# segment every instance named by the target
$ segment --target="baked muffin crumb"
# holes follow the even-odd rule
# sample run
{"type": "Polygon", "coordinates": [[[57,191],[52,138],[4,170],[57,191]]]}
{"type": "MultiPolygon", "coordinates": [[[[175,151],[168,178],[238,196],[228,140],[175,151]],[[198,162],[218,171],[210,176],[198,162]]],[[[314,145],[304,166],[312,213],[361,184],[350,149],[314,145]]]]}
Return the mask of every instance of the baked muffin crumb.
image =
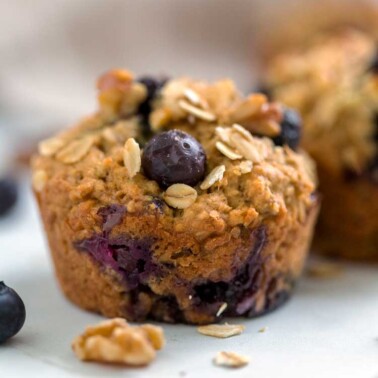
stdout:
{"type": "Polygon", "coordinates": [[[43,171],[47,180],[35,190],[49,241],[59,281],[66,295],[81,307],[112,317],[117,316],[140,321],[149,317],[167,322],[210,323],[228,316],[256,316],[275,309],[288,299],[296,279],[301,274],[318,208],[314,164],[303,151],[295,151],[287,145],[275,145],[272,134],[280,136],[283,106],[269,103],[265,95],[256,94],[243,98],[229,79],[211,84],[186,78],[161,81],[144,78],[136,81],[128,71],[112,70],[99,79],[99,111],[76,126],[40,145],[40,154],[33,158],[33,172],[43,171]]]}
{"type": "Polygon", "coordinates": [[[320,185],[319,189],[322,194],[322,210],[320,214],[315,240],[315,249],[323,254],[360,260],[378,260],[378,201],[374,200],[378,195],[376,175],[378,164],[377,122],[378,106],[378,78],[376,68],[377,44],[374,38],[358,30],[344,27],[319,34],[303,46],[281,54],[272,60],[267,73],[267,82],[271,97],[299,110],[303,118],[303,132],[302,145],[316,161],[318,169],[320,185]]]}

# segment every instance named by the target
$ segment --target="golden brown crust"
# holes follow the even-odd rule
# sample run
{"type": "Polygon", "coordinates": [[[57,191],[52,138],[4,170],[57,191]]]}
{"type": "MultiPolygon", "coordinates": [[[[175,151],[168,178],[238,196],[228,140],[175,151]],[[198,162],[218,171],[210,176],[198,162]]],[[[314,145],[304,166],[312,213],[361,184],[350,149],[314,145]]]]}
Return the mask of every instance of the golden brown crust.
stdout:
{"type": "MultiPolygon", "coordinates": [[[[67,234],[70,226],[63,226],[63,233],[57,228],[54,220],[46,218],[47,212],[41,209],[58,280],[65,295],[74,303],[87,310],[98,312],[108,317],[124,317],[129,320],[140,320],[150,317],[165,321],[177,321],[164,313],[160,313],[160,308],[152,306],[156,295],[146,294],[136,301],[127,293],[121,277],[110,270],[105,270],[86,253],[79,253],[72,243],[67,243],[67,234]],[[130,310],[130,306],[139,306],[144,308],[130,310]],[[136,317],[138,310],[141,315],[136,317]]],[[[284,224],[288,219],[283,218],[280,223],[271,222],[267,226],[270,231],[267,237],[268,242],[264,246],[261,258],[267,261],[261,266],[263,274],[259,289],[254,296],[254,300],[258,303],[256,313],[262,311],[268,299],[268,291],[271,278],[278,277],[277,284],[290,294],[291,288],[291,282],[285,282],[288,276],[292,282],[301,274],[312,236],[315,221],[317,216],[318,206],[314,206],[306,218],[306,223],[288,227],[284,224]]],[[[234,265],[235,251],[242,252],[235,247],[242,241],[234,239],[216,251],[218,257],[214,261],[214,253],[198,256],[196,260],[192,262],[190,256],[175,259],[181,266],[177,267],[177,275],[183,280],[192,280],[194,274],[200,277],[215,280],[221,279],[226,280],[231,278],[232,270],[228,268],[234,265]],[[222,267],[221,276],[213,271],[218,266],[222,267]],[[213,261],[214,268],[209,264],[213,261]]],[[[182,318],[185,322],[203,324],[217,320],[216,315],[218,307],[214,308],[211,314],[201,313],[195,308],[191,308],[189,296],[191,291],[175,288],[176,282],[176,276],[168,277],[162,282],[151,282],[150,285],[155,294],[167,297],[176,296],[183,313],[182,318]]],[[[134,229],[142,230],[145,235],[151,236],[156,224],[146,217],[133,217],[131,221],[118,226],[119,230],[125,228],[129,234],[134,229]]],[[[172,238],[165,234],[166,245],[161,245],[161,249],[166,250],[167,256],[170,249],[177,250],[176,243],[179,247],[183,244],[190,246],[193,242],[187,234],[180,232],[171,244],[172,238]]],[[[76,220],[86,218],[88,214],[84,207],[83,212],[75,215],[76,220]]],[[[239,256],[241,267],[246,257],[239,256]]],[[[243,254],[247,255],[249,249],[244,249],[243,254]]],[[[162,261],[170,261],[164,255],[162,261]]]]}
{"type": "Polygon", "coordinates": [[[172,80],[163,88],[161,97],[156,101],[150,119],[155,129],[180,129],[193,135],[202,144],[207,156],[207,175],[216,167],[224,166],[224,172],[210,185],[198,184],[190,190],[198,194],[181,209],[175,209],[167,198],[173,193],[160,188],[156,182],[148,179],[136,165],[126,161],[133,171],[129,172],[125,165],[125,141],[132,137],[142,142],[136,109],[146,92],[139,83],[132,82],[128,75],[113,70],[101,79],[100,112],[58,137],[60,142],[44,143],[33,163],[35,188],[60,283],[67,297],[80,306],[110,316],[123,316],[130,320],[140,320],[149,317],[172,322],[207,323],[219,319],[216,315],[223,302],[230,302],[223,315],[257,315],[273,309],[289,296],[294,281],[301,272],[311,236],[318,205],[312,194],[315,189],[314,169],[310,160],[304,153],[296,153],[287,147],[276,147],[269,138],[254,137],[242,126],[231,126],[236,117],[247,128],[279,132],[280,108],[268,103],[265,96],[256,95],[243,99],[228,80],[211,85],[186,79],[172,80]],[[136,266],[139,275],[116,268],[116,261],[103,260],[104,250],[123,254],[124,259],[140,252],[144,253],[142,260],[149,268],[136,266]],[[224,140],[240,156],[233,161],[217,149],[216,145],[221,139],[217,131],[218,126],[233,140],[224,140]],[[113,206],[123,209],[121,217],[108,228],[102,214],[113,206]],[[102,242],[102,252],[94,251],[102,242]],[[197,105],[184,103],[189,99],[197,105]],[[116,83],[120,74],[121,85],[116,83]]]}

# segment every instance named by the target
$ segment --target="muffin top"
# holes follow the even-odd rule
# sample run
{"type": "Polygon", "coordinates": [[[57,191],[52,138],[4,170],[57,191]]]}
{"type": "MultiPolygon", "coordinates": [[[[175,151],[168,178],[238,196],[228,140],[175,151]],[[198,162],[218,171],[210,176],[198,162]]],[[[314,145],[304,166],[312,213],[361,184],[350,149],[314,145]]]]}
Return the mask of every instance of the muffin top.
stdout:
{"type": "Polygon", "coordinates": [[[334,174],[343,175],[349,171],[359,174],[376,169],[377,163],[377,152],[378,74],[378,51],[376,41],[370,36],[352,28],[342,28],[318,35],[303,46],[276,56],[268,67],[267,74],[267,84],[272,93],[272,97],[300,110],[304,122],[303,145],[316,160],[320,164],[334,174]]]}
{"type": "MultiPolygon", "coordinates": [[[[315,176],[313,162],[301,151],[296,153],[300,132],[300,120],[295,112],[276,103],[269,103],[265,95],[256,93],[245,97],[240,94],[231,80],[222,80],[212,84],[185,78],[171,80],[144,78],[135,81],[130,71],[112,70],[98,79],[98,112],[62,133],[40,143],[38,155],[33,158],[33,185],[40,201],[46,200],[64,216],[79,221],[73,214],[86,208],[95,215],[99,208],[116,204],[124,205],[128,213],[158,213],[164,218],[165,226],[178,232],[190,229],[198,241],[203,240],[215,231],[223,232],[227,229],[237,234],[240,225],[252,229],[269,220],[285,219],[289,213],[292,222],[304,222],[307,210],[314,204],[315,176]]],[[[83,226],[82,237],[88,236],[83,226]]]]}

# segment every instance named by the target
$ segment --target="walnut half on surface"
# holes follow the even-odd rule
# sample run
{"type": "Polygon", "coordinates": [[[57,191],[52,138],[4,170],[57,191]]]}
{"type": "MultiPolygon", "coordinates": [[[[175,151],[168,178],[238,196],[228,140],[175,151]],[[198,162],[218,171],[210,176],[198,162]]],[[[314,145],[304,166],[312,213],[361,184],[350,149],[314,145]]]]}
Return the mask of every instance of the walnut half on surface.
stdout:
{"type": "Polygon", "coordinates": [[[157,350],[161,349],[165,343],[163,328],[147,324],[133,327],[128,324],[126,320],[118,318],[104,321],[94,326],[89,326],[84,333],[73,340],[72,348],[77,357],[84,361],[94,361],[99,362],[123,364],[131,366],[140,366],[147,365],[155,359],[157,350]]]}

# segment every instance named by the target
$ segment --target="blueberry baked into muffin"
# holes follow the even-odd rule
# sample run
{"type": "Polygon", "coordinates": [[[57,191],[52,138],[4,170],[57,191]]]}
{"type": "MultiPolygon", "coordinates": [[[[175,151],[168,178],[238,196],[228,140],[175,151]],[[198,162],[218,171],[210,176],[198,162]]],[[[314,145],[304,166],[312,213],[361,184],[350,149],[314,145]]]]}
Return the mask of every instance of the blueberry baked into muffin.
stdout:
{"type": "Polygon", "coordinates": [[[267,86],[273,99],[281,101],[299,110],[304,122],[302,145],[316,161],[318,168],[322,206],[315,238],[315,248],[322,253],[354,259],[378,260],[378,45],[374,39],[355,29],[343,28],[317,36],[310,44],[296,50],[283,53],[272,60],[267,73],[267,86]]]}
{"type": "Polygon", "coordinates": [[[294,129],[284,121],[285,108],[276,103],[269,103],[264,95],[258,94],[242,97],[229,79],[210,84],[185,78],[171,80],[135,79],[128,71],[112,70],[98,80],[99,109],[96,114],[82,121],[75,127],[41,143],[38,156],[33,157],[33,184],[51,249],[58,279],[66,296],[79,306],[111,317],[120,316],[132,321],[140,321],[148,317],[167,322],[209,323],[227,316],[256,316],[275,309],[289,297],[295,281],[301,272],[311,239],[318,208],[313,162],[303,153],[295,151],[299,140],[299,127],[294,129]]]}

